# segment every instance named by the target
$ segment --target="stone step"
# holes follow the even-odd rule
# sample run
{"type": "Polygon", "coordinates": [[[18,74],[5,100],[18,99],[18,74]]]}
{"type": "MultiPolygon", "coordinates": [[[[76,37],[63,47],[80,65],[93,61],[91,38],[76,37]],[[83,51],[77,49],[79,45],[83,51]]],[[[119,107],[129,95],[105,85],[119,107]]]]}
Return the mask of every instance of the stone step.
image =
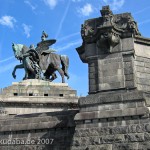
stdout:
{"type": "MultiPolygon", "coordinates": [[[[112,103],[127,102],[143,100],[143,101],[146,100],[145,93],[144,93],[141,91],[131,90],[133,91],[127,92],[117,92],[119,91],[111,93],[107,92],[94,94],[89,95],[86,97],[81,97],[79,100],[79,105],[80,107],[84,106],[93,105],[101,104],[112,103]]],[[[149,93],[148,96],[150,95],[149,93]]]]}
{"type": "Polygon", "coordinates": [[[85,112],[81,112],[76,115],[75,118],[76,121],[81,120],[99,119],[108,118],[120,117],[135,116],[143,116],[147,114],[149,114],[149,109],[146,107],[141,107],[137,108],[133,108],[123,109],[124,110],[120,109],[113,110],[101,111],[85,112]]]}
{"type": "Polygon", "coordinates": [[[63,126],[63,124],[68,124],[70,126],[74,126],[74,124],[72,124],[73,120],[73,116],[79,111],[73,111],[59,112],[40,114],[36,114],[20,115],[12,117],[13,118],[8,118],[4,119],[4,118],[0,120],[0,131],[8,131],[19,130],[21,128],[20,130],[26,129],[30,129],[39,128],[37,129],[43,128],[52,127],[56,125],[59,126],[63,126]],[[45,125],[48,124],[47,126],[45,125]]]}
{"type": "Polygon", "coordinates": [[[16,125],[18,124],[13,125],[9,125],[3,126],[0,127],[0,132],[4,132],[8,131],[6,132],[13,131],[19,131],[30,130],[45,129],[54,128],[67,127],[68,125],[68,123],[63,121],[64,122],[60,121],[51,121],[47,122],[43,122],[35,123],[31,123],[27,122],[26,124],[22,124],[16,125]]]}
{"type": "MultiPolygon", "coordinates": [[[[46,117],[37,117],[31,118],[17,119],[13,119],[0,121],[0,127],[8,125],[12,124],[11,125],[19,124],[34,123],[46,122],[51,121],[57,121],[58,119],[59,118],[48,116],[44,116],[46,117]]],[[[60,115],[59,117],[61,118],[60,115]]]]}

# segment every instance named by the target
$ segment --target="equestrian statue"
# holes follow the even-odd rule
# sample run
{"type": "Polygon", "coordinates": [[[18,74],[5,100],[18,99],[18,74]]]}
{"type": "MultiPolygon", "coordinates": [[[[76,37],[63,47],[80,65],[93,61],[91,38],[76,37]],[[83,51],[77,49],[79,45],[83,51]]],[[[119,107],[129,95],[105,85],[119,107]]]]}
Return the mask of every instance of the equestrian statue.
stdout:
{"type": "Polygon", "coordinates": [[[22,44],[17,44],[13,43],[12,46],[12,48],[14,52],[15,57],[19,60],[21,64],[15,66],[13,71],[12,74],[13,77],[16,78],[16,74],[15,73],[17,69],[22,69],[23,67],[25,71],[25,75],[23,79],[23,80],[30,79],[40,79],[52,81],[57,78],[57,76],[55,72],[58,71],[61,76],[62,80],[62,83],[65,83],[65,75],[69,80],[68,70],[69,64],[69,60],[68,56],[64,55],[59,55],[55,53],[56,51],[48,47],[50,46],[56,42],[56,40],[55,39],[47,40],[46,39],[48,36],[48,34],[43,31],[42,34],[41,39],[42,41],[38,43],[36,49],[32,43],[28,49],[28,47],[22,44]]]}

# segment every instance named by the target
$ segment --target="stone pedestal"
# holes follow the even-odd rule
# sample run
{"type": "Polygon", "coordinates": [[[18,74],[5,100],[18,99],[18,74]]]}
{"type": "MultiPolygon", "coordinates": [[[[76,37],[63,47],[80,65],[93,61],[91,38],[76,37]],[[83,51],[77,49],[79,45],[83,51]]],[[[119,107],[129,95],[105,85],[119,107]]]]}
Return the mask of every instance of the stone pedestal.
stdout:
{"type": "Polygon", "coordinates": [[[11,84],[13,85],[6,88],[4,88],[0,96],[0,101],[1,107],[5,112],[6,113],[11,115],[22,114],[36,113],[47,112],[61,111],[64,110],[76,109],[78,108],[77,104],[78,98],[76,94],[76,91],[70,88],[67,83],[53,83],[46,81],[34,79],[29,79],[31,80],[26,80],[19,82],[15,82],[11,84]]]}

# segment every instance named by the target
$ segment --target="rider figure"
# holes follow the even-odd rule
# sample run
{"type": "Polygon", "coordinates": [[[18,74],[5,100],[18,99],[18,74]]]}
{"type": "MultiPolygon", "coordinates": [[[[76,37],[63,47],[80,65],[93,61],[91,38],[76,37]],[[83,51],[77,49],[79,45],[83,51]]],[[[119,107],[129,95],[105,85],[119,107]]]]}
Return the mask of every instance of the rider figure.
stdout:
{"type": "Polygon", "coordinates": [[[31,44],[28,51],[22,56],[23,58],[28,57],[30,60],[30,68],[31,66],[34,70],[36,80],[37,79],[39,79],[41,74],[41,70],[39,64],[39,57],[37,51],[36,52],[35,48],[33,44],[31,44]]]}
{"type": "Polygon", "coordinates": [[[36,74],[36,78],[40,78],[41,68],[40,70],[39,62],[39,58],[36,50],[35,49],[34,45],[32,43],[29,48],[28,54],[29,53],[30,54],[29,57],[32,62],[33,69],[35,70],[36,74]]]}

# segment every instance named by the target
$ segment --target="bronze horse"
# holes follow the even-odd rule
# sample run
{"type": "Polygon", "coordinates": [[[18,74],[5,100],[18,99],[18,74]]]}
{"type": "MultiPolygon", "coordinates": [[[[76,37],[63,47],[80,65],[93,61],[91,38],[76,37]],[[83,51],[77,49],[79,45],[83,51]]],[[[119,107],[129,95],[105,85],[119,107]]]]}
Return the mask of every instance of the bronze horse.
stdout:
{"type": "MultiPolygon", "coordinates": [[[[44,78],[46,80],[50,80],[50,76],[51,77],[51,81],[55,79],[57,77],[55,73],[55,71],[58,71],[62,78],[62,83],[65,83],[65,79],[64,76],[66,76],[68,80],[69,79],[68,70],[69,64],[69,60],[68,56],[64,55],[60,55],[53,53],[43,53],[36,51],[38,53],[39,61],[39,66],[42,72],[43,72],[44,78]]],[[[22,68],[26,69],[25,70],[25,75],[24,79],[29,79],[29,75],[32,79],[36,78],[40,78],[36,76],[37,74],[33,68],[33,63],[29,58],[28,54],[29,50],[29,48],[24,45],[20,44],[14,44],[13,42],[12,46],[14,53],[15,57],[21,61],[23,63],[15,66],[13,71],[12,74],[15,79],[16,77],[15,73],[17,69],[22,68]],[[23,56],[27,55],[26,56],[26,57],[23,56]]]]}

